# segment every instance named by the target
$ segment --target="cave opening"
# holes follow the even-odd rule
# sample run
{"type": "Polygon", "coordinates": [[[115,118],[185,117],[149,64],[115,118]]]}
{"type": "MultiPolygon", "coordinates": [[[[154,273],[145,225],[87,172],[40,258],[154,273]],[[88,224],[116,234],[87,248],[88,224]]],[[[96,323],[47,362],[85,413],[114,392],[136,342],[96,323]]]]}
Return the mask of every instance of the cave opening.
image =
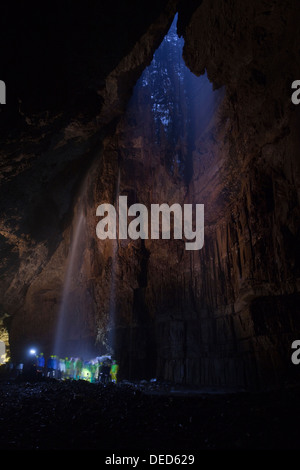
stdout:
{"type": "Polygon", "coordinates": [[[189,69],[185,63],[183,56],[184,39],[178,35],[177,28],[178,14],[176,14],[169,30],[154,55],[151,63],[144,71],[135,86],[128,106],[127,112],[136,123],[141,119],[145,121],[144,132],[153,143],[153,152],[161,152],[163,149],[165,166],[172,175],[178,175],[187,186],[190,182],[193,172],[193,160],[192,156],[196,141],[203,135],[214,116],[219,97],[222,92],[213,88],[213,84],[209,81],[206,71],[203,75],[197,76],[189,69]]]}

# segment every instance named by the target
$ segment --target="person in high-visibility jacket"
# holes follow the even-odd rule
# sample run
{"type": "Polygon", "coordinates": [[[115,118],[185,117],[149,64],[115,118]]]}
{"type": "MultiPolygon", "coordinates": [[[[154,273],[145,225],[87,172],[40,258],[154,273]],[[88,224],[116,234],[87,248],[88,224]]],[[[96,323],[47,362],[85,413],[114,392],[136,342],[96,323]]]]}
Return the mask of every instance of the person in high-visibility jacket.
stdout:
{"type": "Polygon", "coordinates": [[[65,359],[65,366],[66,370],[65,377],[69,379],[70,377],[71,379],[70,369],[71,371],[71,362],[69,358],[67,356],[65,359]]]}
{"type": "Polygon", "coordinates": [[[77,380],[81,379],[81,375],[83,364],[83,362],[81,358],[77,358],[74,365],[75,367],[75,379],[77,380]]]}
{"type": "Polygon", "coordinates": [[[116,361],[114,360],[111,366],[110,373],[111,377],[111,381],[117,383],[117,376],[119,368],[119,367],[116,361]]]}

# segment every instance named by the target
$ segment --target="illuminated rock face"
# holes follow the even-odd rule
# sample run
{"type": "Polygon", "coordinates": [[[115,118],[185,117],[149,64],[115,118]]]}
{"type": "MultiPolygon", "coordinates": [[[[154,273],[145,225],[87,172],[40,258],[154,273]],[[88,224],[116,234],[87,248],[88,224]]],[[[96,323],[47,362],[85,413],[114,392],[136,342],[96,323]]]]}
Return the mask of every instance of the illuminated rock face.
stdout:
{"type": "MultiPolygon", "coordinates": [[[[152,53],[145,57],[145,43],[153,51],[167,32],[175,12],[161,16],[142,40],[112,69],[100,94],[105,102],[98,118],[85,121],[78,118],[60,131],[60,122],[47,123],[47,134],[53,138],[32,174],[15,164],[7,168],[6,188],[11,188],[5,197],[11,203],[2,223],[1,295],[3,310],[11,314],[10,337],[12,352],[19,356],[27,343],[36,342],[51,353],[70,243],[76,231],[75,215],[83,209],[85,220],[85,242],[78,247],[78,263],[71,280],[68,316],[70,349],[91,354],[105,352],[107,346],[113,346],[124,377],[150,378],[156,377],[181,383],[239,387],[270,387],[291,380],[296,368],[291,365],[291,342],[299,336],[299,158],[299,111],[290,101],[290,85],[300,74],[296,48],[298,33],[294,2],[274,3],[251,2],[245,9],[245,2],[230,1],[225,4],[206,0],[196,9],[186,12],[184,5],[179,8],[179,25],[185,41],[184,57],[191,70],[198,75],[206,70],[209,78],[220,89],[215,93],[214,112],[201,132],[194,132],[191,143],[189,129],[182,129],[180,147],[162,132],[158,141],[157,106],[146,95],[146,86],[134,94],[124,115],[124,105],[129,99],[131,87],[150,60],[152,53]],[[118,194],[128,195],[128,203],[203,203],[205,207],[205,245],[201,251],[187,252],[181,240],[122,240],[117,246],[112,240],[100,241],[96,236],[96,207],[103,202],[114,203],[118,194]],[[23,205],[17,189],[21,182],[34,203],[23,205]],[[43,177],[47,183],[38,206],[37,201],[43,177]],[[93,165],[80,191],[84,171],[92,161],[93,165]],[[119,117],[114,126],[103,128],[115,117],[119,117]],[[182,152],[175,159],[174,146],[182,152]]],[[[37,152],[31,152],[32,143],[28,143],[21,160],[29,168],[37,152]]],[[[190,107],[181,105],[185,123],[190,107]]],[[[42,128],[35,123],[33,127],[39,137],[42,128]]]]}
{"type": "Polygon", "coordinates": [[[5,320],[5,316],[1,318],[0,323],[0,362],[1,364],[6,362],[9,361],[10,357],[10,353],[9,336],[8,331],[5,325],[5,320]]]}

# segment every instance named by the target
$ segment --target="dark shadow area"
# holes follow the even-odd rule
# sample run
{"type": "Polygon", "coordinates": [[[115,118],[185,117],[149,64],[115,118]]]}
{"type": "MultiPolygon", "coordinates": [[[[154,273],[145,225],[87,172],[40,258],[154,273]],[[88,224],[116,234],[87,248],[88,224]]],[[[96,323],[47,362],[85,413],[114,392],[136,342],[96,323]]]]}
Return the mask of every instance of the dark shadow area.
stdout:
{"type": "Polygon", "coordinates": [[[28,376],[23,379],[7,379],[1,373],[0,386],[1,418],[0,423],[1,449],[18,451],[19,450],[89,450],[123,452],[133,448],[136,453],[143,451],[152,453],[156,451],[177,453],[182,452],[195,453],[206,450],[266,450],[273,451],[299,449],[298,425],[295,416],[299,415],[299,389],[259,393],[238,393],[205,391],[173,387],[169,383],[154,384],[149,382],[137,383],[124,382],[119,384],[93,384],[83,381],[58,381],[54,379],[28,380],[28,376]]]}

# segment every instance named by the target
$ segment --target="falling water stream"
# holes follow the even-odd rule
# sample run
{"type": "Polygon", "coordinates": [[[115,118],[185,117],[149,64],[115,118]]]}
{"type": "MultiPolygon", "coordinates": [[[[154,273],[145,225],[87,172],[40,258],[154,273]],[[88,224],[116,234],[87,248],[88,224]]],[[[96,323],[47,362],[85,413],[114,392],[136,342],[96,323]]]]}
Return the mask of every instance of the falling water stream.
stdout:
{"type": "Polygon", "coordinates": [[[72,320],[72,314],[75,313],[70,311],[70,297],[72,293],[72,283],[74,279],[78,277],[78,273],[80,268],[80,262],[84,247],[85,224],[86,220],[82,203],[79,203],[78,210],[73,237],[70,243],[70,248],[67,263],[63,287],[61,302],[59,311],[54,350],[55,354],[59,356],[69,354],[69,351],[66,351],[67,345],[68,335],[70,328],[70,323],[72,320]]]}
{"type": "Polygon", "coordinates": [[[119,207],[120,180],[120,168],[119,166],[116,185],[115,194],[115,198],[114,202],[117,216],[116,231],[116,235],[117,235],[115,240],[111,240],[112,244],[112,253],[111,276],[110,292],[109,305],[109,320],[108,343],[108,352],[112,355],[114,355],[115,349],[115,331],[116,309],[116,271],[118,260],[119,236],[119,225],[118,221],[119,207]]]}

